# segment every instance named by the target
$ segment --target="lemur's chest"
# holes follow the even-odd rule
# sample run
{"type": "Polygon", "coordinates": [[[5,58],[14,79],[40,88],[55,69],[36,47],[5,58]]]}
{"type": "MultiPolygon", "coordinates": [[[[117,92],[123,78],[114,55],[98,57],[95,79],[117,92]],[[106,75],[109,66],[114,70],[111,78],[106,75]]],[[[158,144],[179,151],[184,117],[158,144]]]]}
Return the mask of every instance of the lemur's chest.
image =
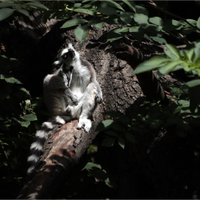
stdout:
{"type": "Polygon", "coordinates": [[[72,92],[80,97],[81,97],[89,83],[90,83],[91,76],[89,70],[86,68],[82,68],[81,70],[77,71],[73,71],[71,84],[70,86],[70,90],[71,88],[72,92]]]}

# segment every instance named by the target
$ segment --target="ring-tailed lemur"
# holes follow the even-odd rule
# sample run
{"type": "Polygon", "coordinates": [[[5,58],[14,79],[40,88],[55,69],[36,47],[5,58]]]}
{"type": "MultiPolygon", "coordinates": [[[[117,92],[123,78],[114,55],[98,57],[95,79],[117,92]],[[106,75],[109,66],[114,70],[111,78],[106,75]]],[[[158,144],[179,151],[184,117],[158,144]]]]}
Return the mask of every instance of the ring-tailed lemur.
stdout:
{"type": "Polygon", "coordinates": [[[94,69],[92,65],[86,60],[80,57],[79,53],[75,50],[71,44],[69,44],[68,48],[67,48],[62,51],[58,61],[55,62],[58,64],[68,65],[68,61],[64,59],[63,58],[63,54],[64,55],[70,50],[74,52],[73,62],[71,64],[72,68],[73,66],[72,74],[72,78],[70,86],[70,88],[74,95],[76,95],[78,100],[78,104],[77,106],[70,104],[68,105],[67,110],[69,113],[71,110],[71,114],[72,118],[78,118],[79,122],[77,128],[80,128],[79,129],[84,126],[85,131],[88,133],[92,125],[90,118],[95,107],[98,102],[99,104],[103,100],[101,88],[100,88],[99,84],[96,79],[96,74],[94,69]]]}
{"type": "Polygon", "coordinates": [[[96,79],[96,74],[91,64],[87,61],[81,58],[78,52],[76,52],[71,43],[61,53],[58,60],[54,64],[61,66],[56,72],[45,77],[43,86],[44,92],[44,99],[51,116],[55,116],[42,124],[42,128],[36,132],[36,141],[30,146],[31,154],[28,158],[28,162],[31,164],[27,172],[28,174],[34,169],[37,162],[42,151],[43,146],[49,135],[53,129],[57,125],[63,125],[68,121],[72,119],[78,118],[79,122],[77,128],[80,128],[84,126],[85,131],[89,132],[92,125],[90,118],[97,104],[103,101],[101,89],[96,79]]]}

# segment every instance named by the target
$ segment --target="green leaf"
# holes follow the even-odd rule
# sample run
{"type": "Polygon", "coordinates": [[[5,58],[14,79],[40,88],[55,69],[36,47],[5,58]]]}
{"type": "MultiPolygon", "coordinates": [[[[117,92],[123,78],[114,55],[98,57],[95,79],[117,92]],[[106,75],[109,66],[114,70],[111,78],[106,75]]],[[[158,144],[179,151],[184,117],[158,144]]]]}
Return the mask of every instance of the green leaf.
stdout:
{"type": "Polygon", "coordinates": [[[77,9],[72,10],[79,13],[81,13],[91,15],[93,16],[94,14],[94,12],[88,9],[79,8],[77,9]]]}
{"type": "Polygon", "coordinates": [[[30,17],[29,12],[27,10],[23,9],[17,9],[16,11],[23,14],[28,17],[30,17]]]}
{"type": "Polygon", "coordinates": [[[177,60],[177,56],[176,56],[168,49],[164,49],[164,53],[170,58],[173,60],[177,60]]]}
{"type": "Polygon", "coordinates": [[[123,138],[119,137],[118,139],[118,143],[120,147],[121,146],[124,150],[125,146],[125,143],[123,138]]]}
{"type": "Polygon", "coordinates": [[[167,47],[173,55],[174,55],[178,58],[180,58],[180,54],[178,49],[173,45],[169,44],[166,44],[167,47]]]}
{"type": "Polygon", "coordinates": [[[4,80],[8,83],[12,83],[12,84],[16,83],[17,84],[22,84],[19,80],[13,77],[6,77],[2,74],[0,74],[0,79],[4,80]]]}
{"type": "Polygon", "coordinates": [[[153,24],[147,24],[145,27],[145,31],[147,32],[149,36],[157,36],[159,31],[160,31],[159,27],[153,24]]]}
{"type": "Polygon", "coordinates": [[[37,116],[34,114],[28,114],[22,117],[22,118],[27,121],[36,121],[37,120],[37,116]]]}
{"type": "Polygon", "coordinates": [[[22,127],[26,127],[26,128],[30,125],[30,121],[22,121],[15,118],[13,118],[13,120],[20,124],[22,127]]]}
{"type": "Polygon", "coordinates": [[[19,5],[14,3],[8,2],[1,2],[0,4],[0,8],[9,7],[13,7],[19,5]]]}
{"type": "MultiPolygon", "coordinates": [[[[91,2],[91,0],[83,0],[82,2],[83,4],[86,3],[91,2]]],[[[96,0],[93,0],[93,2],[96,2],[96,0]]]]}
{"type": "Polygon", "coordinates": [[[197,80],[192,80],[185,83],[186,85],[190,87],[194,87],[200,85],[200,79],[195,79],[197,80]]]}
{"type": "Polygon", "coordinates": [[[0,21],[1,21],[7,18],[13,14],[15,10],[10,8],[4,8],[0,9],[0,21]]]}
{"type": "Polygon", "coordinates": [[[30,123],[30,121],[18,121],[19,123],[22,127],[27,127],[25,128],[29,127],[30,123]]]}
{"type": "Polygon", "coordinates": [[[102,2],[98,8],[98,11],[105,14],[110,15],[116,14],[117,12],[118,11],[114,8],[110,6],[105,2],[103,2],[103,4],[102,2]]]}
{"type": "Polygon", "coordinates": [[[200,30],[200,16],[197,21],[197,28],[199,28],[200,30]]]}
{"type": "Polygon", "coordinates": [[[134,1],[122,0],[124,3],[128,5],[130,9],[134,12],[136,12],[135,5],[134,1]]]}
{"type": "Polygon", "coordinates": [[[89,170],[95,167],[96,168],[101,169],[101,165],[94,163],[90,162],[89,161],[81,171],[86,170],[84,169],[89,170]]]}
{"type": "Polygon", "coordinates": [[[135,5],[136,11],[138,13],[144,14],[144,15],[148,16],[149,15],[148,10],[144,7],[139,5],[135,5]]]}
{"type": "Polygon", "coordinates": [[[178,61],[172,61],[170,62],[169,62],[165,65],[160,68],[159,67],[159,71],[162,75],[172,72],[175,67],[180,64],[180,61],[176,62],[178,61]]]}
{"type": "Polygon", "coordinates": [[[162,56],[155,56],[150,59],[140,64],[134,71],[135,74],[137,74],[152,70],[156,69],[161,65],[165,63],[170,61],[170,59],[166,57],[162,56]]]}
{"type": "Polygon", "coordinates": [[[67,28],[71,27],[84,23],[89,22],[87,20],[78,18],[74,18],[76,19],[69,20],[62,25],[61,28],[67,28]]]}
{"type": "Polygon", "coordinates": [[[178,102],[182,107],[187,108],[189,107],[190,102],[188,100],[184,100],[180,99],[182,100],[178,100],[178,102]]]}
{"type": "Polygon", "coordinates": [[[130,28],[129,27],[129,32],[139,32],[139,30],[140,26],[134,26],[130,28]]]}
{"type": "Polygon", "coordinates": [[[138,23],[140,25],[146,26],[148,23],[148,16],[145,15],[140,13],[141,14],[135,13],[133,17],[136,23],[138,23]]]}
{"type": "Polygon", "coordinates": [[[108,147],[112,147],[114,145],[116,138],[109,137],[105,139],[102,141],[102,146],[108,147]]]}
{"type": "Polygon", "coordinates": [[[131,13],[124,12],[120,12],[120,18],[125,24],[126,25],[130,23],[132,19],[132,15],[129,14],[131,13]]]}
{"type": "MultiPolygon", "coordinates": [[[[187,21],[188,22],[194,26],[196,26],[197,21],[193,19],[186,19],[187,21]]],[[[185,22],[184,22],[187,26],[191,26],[185,22]]]]}
{"type": "Polygon", "coordinates": [[[45,10],[49,10],[46,6],[40,3],[36,2],[29,2],[31,3],[27,3],[24,5],[28,5],[34,8],[44,9],[45,10]]]}
{"type": "Polygon", "coordinates": [[[105,22],[102,22],[94,24],[94,27],[98,28],[103,29],[104,23],[105,22]]]}
{"type": "Polygon", "coordinates": [[[75,3],[74,6],[74,8],[78,7],[79,9],[81,7],[82,3],[75,3]]]}
{"type": "Polygon", "coordinates": [[[121,7],[121,5],[114,1],[110,0],[103,0],[103,1],[108,3],[108,5],[112,5],[111,6],[123,11],[125,10],[121,7]]]}
{"type": "Polygon", "coordinates": [[[110,129],[110,127],[114,121],[115,120],[104,120],[106,121],[102,121],[101,124],[100,122],[96,129],[96,131],[103,131],[107,128],[109,127],[110,129]]]}
{"type": "Polygon", "coordinates": [[[110,41],[116,40],[122,38],[124,34],[125,35],[129,30],[128,27],[123,27],[125,28],[119,28],[112,30],[111,31],[107,33],[106,38],[107,36],[107,42],[110,41]]]}
{"type": "Polygon", "coordinates": [[[159,26],[163,26],[163,20],[159,17],[153,17],[149,18],[149,21],[154,24],[159,26]]]}
{"type": "Polygon", "coordinates": [[[89,29],[88,25],[81,25],[83,26],[78,26],[75,30],[74,32],[77,39],[81,41],[79,42],[81,42],[87,37],[89,33],[89,29]]]}
{"type": "Polygon", "coordinates": [[[195,58],[195,49],[193,48],[189,50],[181,50],[180,52],[186,59],[187,60],[192,63],[194,62],[195,58]]]}
{"type": "Polygon", "coordinates": [[[161,44],[165,44],[166,42],[166,41],[163,37],[157,36],[150,36],[150,38],[156,42],[157,42],[161,44]]]}
{"type": "Polygon", "coordinates": [[[29,91],[22,87],[21,86],[20,91],[21,91],[27,95],[30,95],[29,91]]]}
{"type": "Polygon", "coordinates": [[[104,120],[106,121],[102,121],[102,123],[104,126],[106,128],[111,125],[114,121],[115,120],[104,120]]]}
{"type": "Polygon", "coordinates": [[[200,59],[200,43],[199,42],[195,44],[195,50],[194,48],[195,54],[193,62],[195,62],[195,65],[197,61],[198,63],[200,59]]]}

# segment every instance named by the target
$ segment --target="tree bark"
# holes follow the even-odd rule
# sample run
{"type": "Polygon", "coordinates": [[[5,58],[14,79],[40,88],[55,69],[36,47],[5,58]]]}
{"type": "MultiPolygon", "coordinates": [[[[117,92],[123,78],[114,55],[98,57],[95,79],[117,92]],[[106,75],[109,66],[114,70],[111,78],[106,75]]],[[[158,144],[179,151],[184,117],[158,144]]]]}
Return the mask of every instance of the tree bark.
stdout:
{"type": "Polygon", "coordinates": [[[75,129],[78,124],[78,120],[71,121],[60,127],[55,128],[51,134],[44,147],[44,152],[40,159],[40,160],[33,172],[30,174],[26,183],[19,195],[18,198],[31,199],[56,198],[57,194],[62,187],[63,184],[73,172],[73,169],[76,164],[78,164],[79,160],[85,152],[94,138],[97,134],[95,130],[98,124],[101,120],[101,106],[99,105],[95,111],[93,117],[93,126],[89,134],[82,130],[75,129]]]}
{"type": "Polygon", "coordinates": [[[50,62],[52,63],[56,53],[57,53],[70,42],[74,45],[75,49],[94,66],[97,74],[97,79],[102,89],[104,100],[102,104],[98,106],[93,115],[93,127],[89,134],[85,133],[84,130],[78,130],[75,128],[77,125],[77,120],[72,121],[53,131],[50,138],[46,142],[43,151],[44,152],[40,159],[36,168],[28,178],[18,197],[19,198],[34,199],[51,198],[55,198],[63,184],[72,173],[74,167],[85,152],[88,147],[97,134],[95,130],[97,126],[102,120],[102,112],[112,110],[124,113],[135,100],[143,94],[137,80],[133,74],[133,70],[126,62],[119,60],[110,52],[104,49],[109,47],[98,42],[100,38],[109,27],[105,27],[104,31],[95,28],[91,30],[91,34],[81,44],[77,41],[72,30],[68,30],[66,33],[59,29],[57,23],[47,34],[43,36],[31,50],[27,53],[25,58],[23,58],[22,66],[30,65],[31,73],[26,71],[22,74],[28,74],[28,79],[25,80],[32,94],[38,94],[38,91],[41,91],[43,78],[50,70],[50,62]],[[54,46],[57,40],[59,44],[65,39],[65,43],[58,48],[58,45],[54,46]],[[37,75],[37,84],[33,86],[32,85],[37,75]],[[47,44],[51,46],[48,51],[46,46],[47,44]],[[54,44],[50,43],[54,40],[54,44]],[[39,69],[41,73],[37,73],[39,69]]]}

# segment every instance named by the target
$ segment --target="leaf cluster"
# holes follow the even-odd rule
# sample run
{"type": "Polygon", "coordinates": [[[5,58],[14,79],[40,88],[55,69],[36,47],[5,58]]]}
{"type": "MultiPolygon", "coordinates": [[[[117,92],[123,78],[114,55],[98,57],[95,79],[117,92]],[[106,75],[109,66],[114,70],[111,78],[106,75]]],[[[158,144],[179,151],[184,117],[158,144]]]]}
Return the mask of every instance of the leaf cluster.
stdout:
{"type": "MultiPolygon", "coordinates": [[[[14,58],[9,58],[3,55],[0,55],[0,89],[1,93],[0,100],[0,156],[1,162],[0,166],[1,170],[1,177],[4,184],[2,191],[7,191],[9,187],[13,192],[14,190],[20,189],[16,187],[20,182],[22,178],[22,173],[26,165],[24,157],[25,158],[29,150],[29,143],[30,135],[35,132],[35,128],[32,122],[37,120],[36,114],[33,112],[34,106],[31,102],[31,98],[29,92],[24,86],[15,76],[13,72],[17,69],[18,65],[18,61],[14,58]],[[16,183],[15,189],[9,186],[11,181],[16,183]]],[[[3,193],[1,194],[5,197],[3,193]]],[[[12,197],[15,198],[15,196],[12,197]]]]}
{"type": "Polygon", "coordinates": [[[36,9],[48,10],[48,8],[44,5],[38,2],[34,1],[25,1],[27,2],[21,1],[15,1],[11,2],[3,1],[5,2],[0,2],[0,21],[4,20],[8,18],[14,14],[16,14],[16,13],[25,15],[26,17],[30,17],[30,15],[29,10],[36,9]]]}
{"type": "Polygon", "coordinates": [[[200,30],[200,18],[197,20],[191,19],[187,19],[187,21],[181,20],[170,19],[164,20],[159,16],[155,16],[149,17],[149,11],[143,5],[137,4],[133,1],[122,0],[117,2],[112,0],[100,1],[96,0],[92,1],[85,0],[81,2],[70,1],[66,3],[65,8],[51,14],[49,18],[55,17],[59,20],[64,20],[65,21],[61,27],[62,28],[68,28],[76,26],[75,31],[75,35],[81,42],[89,35],[90,26],[92,26],[103,29],[104,23],[113,24],[120,26],[119,28],[115,28],[107,33],[106,38],[106,42],[117,40],[124,37],[124,35],[128,34],[132,35],[135,39],[140,40],[144,38],[157,43],[163,44],[167,42],[167,37],[169,36],[173,37],[178,40],[183,41],[187,41],[187,35],[195,31],[198,35],[200,30]],[[83,18],[79,15],[81,17],[77,18],[70,19],[75,13],[83,14],[83,18]],[[86,16],[90,17],[86,20],[86,16]]]}

